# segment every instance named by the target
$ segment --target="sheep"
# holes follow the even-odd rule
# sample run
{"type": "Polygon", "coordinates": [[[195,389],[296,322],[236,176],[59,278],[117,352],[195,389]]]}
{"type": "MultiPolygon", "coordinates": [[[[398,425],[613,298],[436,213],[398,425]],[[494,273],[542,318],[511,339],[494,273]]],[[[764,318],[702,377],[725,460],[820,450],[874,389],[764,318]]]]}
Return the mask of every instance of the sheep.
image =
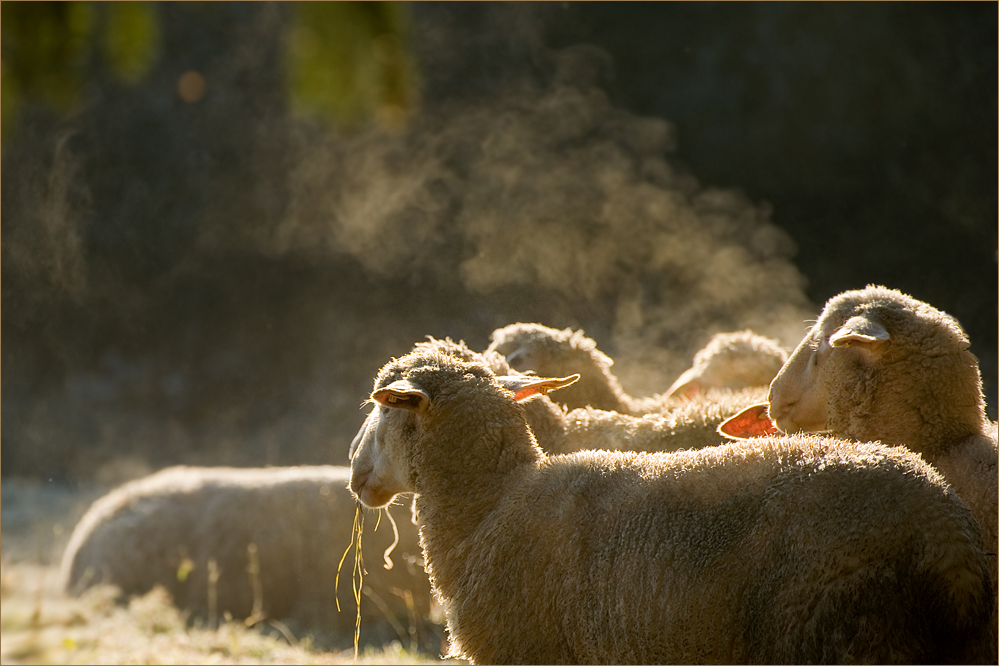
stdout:
{"type": "Polygon", "coordinates": [[[498,377],[482,364],[423,349],[388,362],[377,374],[370,400],[376,405],[352,443],[350,489],[367,508],[386,506],[398,493],[415,492],[425,564],[434,592],[446,612],[451,655],[480,663],[964,662],[982,658],[979,650],[993,601],[978,529],[972,516],[935,470],[910,451],[874,444],[855,444],[812,435],[786,436],[671,453],[589,451],[548,457],[539,449],[517,400],[570,384],[576,377],[550,379],[520,375],[498,377]]]}
{"type": "Polygon", "coordinates": [[[530,370],[545,376],[580,374],[581,380],[558,394],[557,400],[571,410],[587,406],[597,409],[637,415],[666,411],[676,406],[679,399],[716,389],[752,391],[759,387],[766,387],[786,359],[786,353],[775,341],[747,330],[715,335],[709,343],[695,355],[693,366],[682,374],[665,393],[643,398],[632,397],[622,387],[610,369],[614,361],[598,349],[595,342],[584,335],[583,331],[560,330],[533,323],[516,323],[493,331],[487,354],[502,353],[511,368],[523,372],[530,370]]]}
{"type": "Polygon", "coordinates": [[[542,449],[548,454],[565,453],[589,449],[661,452],[718,445],[730,440],[717,430],[725,420],[749,404],[756,404],[765,394],[765,389],[747,389],[739,391],[710,390],[683,401],[668,411],[637,416],[587,407],[574,409],[565,414],[561,436],[553,436],[554,427],[543,431],[544,439],[535,425],[538,421],[544,422],[545,412],[530,405],[543,399],[538,397],[527,402],[528,420],[542,449]]]}
{"type": "MultiPolygon", "coordinates": [[[[357,504],[347,488],[349,469],[341,466],[309,466],[282,468],[207,468],[175,466],[120,486],[95,502],[74,529],[61,564],[61,586],[73,595],[101,582],[119,586],[123,598],[161,586],[169,592],[177,606],[210,621],[227,613],[240,618],[279,619],[301,630],[318,630],[317,639],[345,648],[353,641],[357,611],[351,582],[352,557],[348,557],[339,579],[339,613],[334,588],[340,561],[350,543],[357,504]]],[[[436,647],[440,640],[428,579],[422,569],[417,529],[408,519],[397,521],[399,543],[391,555],[394,567],[387,571],[380,560],[369,561],[363,582],[361,642],[379,644],[389,639],[418,639],[436,647]]],[[[376,532],[369,521],[363,533],[364,551],[380,555],[393,542],[393,527],[383,520],[376,532]]]]}
{"type": "MultiPolygon", "coordinates": [[[[527,422],[537,440],[547,452],[555,452],[560,450],[564,443],[566,430],[570,426],[564,409],[554,403],[546,396],[539,395],[524,403],[527,422]]],[[[426,342],[417,342],[414,346],[414,351],[435,352],[449,354],[466,361],[480,361],[496,374],[503,375],[515,372],[501,354],[491,350],[481,353],[469,349],[464,341],[455,342],[449,338],[436,339],[428,335],[426,342]]],[[[606,435],[600,437],[594,433],[594,442],[606,440],[606,435]]]]}
{"type": "Polygon", "coordinates": [[[828,301],[818,319],[771,384],[766,414],[781,432],[827,432],[839,437],[908,447],[937,468],[971,508],[979,522],[990,555],[996,553],[999,494],[999,467],[994,424],[986,416],[977,358],[969,350],[970,342],[957,321],[947,314],[898,291],[870,284],[866,289],[843,292],[828,301]]]}
{"type": "Polygon", "coordinates": [[[990,563],[993,581],[999,582],[997,571],[999,500],[999,459],[994,427],[986,415],[978,362],[969,349],[970,342],[958,322],[949,315],[899,291],[869,284],[865,289],[846,291],[830,299],[815,323],[771,384],[768,403],[774,426],[785,432],[829,432],[837,437],[908,447],[936,467],[971,509],[979,524],[990,563]]]}
{"type": "MultiPolygon", "coordinates": [[[[542,450],[549,454],[566,453],[589,449],[647,451],[671,451],[683,448],[696,448],[723,443],[728,440],[718,432],[718,426],[728,417],[749,404],[757,403],[766,396],[766,388],[747,388],[738,392],[710,388],[680,402],[668,412],[638,416],[585,407],[566,412],[546,396],[536,395],[523,403],[527,422],[542,450]]],[[[428,336],[428,342],[418,342],[413,349],[453,354],[466,361],[481,361],[497,375],[515,373],[504,357],[493,350],[481,354],[469,349],[464,341],[454,342],[449,338],[441,340],[428,336]]]]}
{"type": "Polygon", "coordinates": [[[560,330],[533,323],[515,323],[493,331],[486,353],[501,353],[511,368],[521,372],[533,371],[541,375],[550,376],[580,374],[582,379],[559,394],[558,401],[569,409],[590,406],[597,409],[631,414],[652,411],[639,405],[637,400],[628,395],[610,370],[614,360],[597,349],[595,341],[585,336],[583,330],[573,331],[568,328],[560,330]]]}
{"type": "Polygon", "coordinates": [[[681,374],[663,395],[667,397],[688,397],[709,388],[744,389],[769,385],[786,361],[789,354],[775,341],[747,329],[741,331],[716,334],[694,357],[693,366],[681,374]]]}

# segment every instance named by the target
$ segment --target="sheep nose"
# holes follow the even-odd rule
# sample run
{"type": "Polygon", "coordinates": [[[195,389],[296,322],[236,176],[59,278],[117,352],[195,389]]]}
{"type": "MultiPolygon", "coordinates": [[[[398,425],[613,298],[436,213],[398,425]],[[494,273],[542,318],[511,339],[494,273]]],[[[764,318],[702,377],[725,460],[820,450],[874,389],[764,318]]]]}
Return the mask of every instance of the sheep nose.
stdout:
{"type": "Polygon", "coordinates": [[[349,489],[355,496],[359,496],[372,471],[372,469],[361,471],[352,471],[349,483],[349,489]]]}
{"type": "Polygon", "coordinates": [[[769,403],[768,412],[771,419],[776,422],[784,418],[789,414],[796,403],[794,402],[783,404],[775,402],[772,399],[767,402],[769,403]]]}

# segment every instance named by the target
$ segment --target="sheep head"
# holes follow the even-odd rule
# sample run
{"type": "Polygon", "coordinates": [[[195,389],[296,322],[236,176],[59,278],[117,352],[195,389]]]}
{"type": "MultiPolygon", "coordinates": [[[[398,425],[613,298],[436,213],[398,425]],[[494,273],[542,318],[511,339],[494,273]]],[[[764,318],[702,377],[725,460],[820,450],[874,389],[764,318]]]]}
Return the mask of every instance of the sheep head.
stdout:
{"type": "Polygon", "coordinates": [[[612,359],[596,349],[596,342],[585,336],[583,330],[573,331],[569,329],[559,330],[538,324],[518,323],[495,330],[491,336],[492,342],[486,351],[499,353],[505,357],[511,368],[520,372],[533,371],[542,374],[560,374],[569,369],[576,371],[590,370],[595,362],[603,368],[608,368],[614,364],[612,359]]]}
{"type": "Polygon", "coordinates": [[[921,439],[962,436],[980,429],[984,415],[977,361],[968,350],[969,341],[954,318],[900,292],[871,285],[865,289],[845,292],[829,300],[819,318],[770,385],[769,412],[777,427],[786,432],[808,432],[831,431],[838,436],[920,448],[921,439]]]}
{"type": "Polygon", "coordinates": [[[585,378],[575,386],[559,395],[556,400],[571,409],[588,405],[601,409],[629,412],[628,398],[610,369],[615,361],[597,349],[595,341],[585,336],[582,330],[564,329],[560,330],[534,323],[517,323],[495,330],[491,336],[491,343],[485,354],[496,352],[504,356],[510,368],[519,372],[532,372],[541,376],[563,376],[579,373],[585,378]]]}
{"type": "MultiPolygon", "coordinates": [[[[468,363],[445,355],[415,353],[391,362],[380,374],[370,398],[375,405],[351,444],[351,472],[350,489],[362,504],[370,508],[387,506],[401,492],[419,492],[413,460],[418,457],[424,457],[431,442],[437,441],[443,421],[449,418],[462,421],[455,429],[465,431],[465,419],[455,417],[454,402],[474,403],[468,407],[473,414],[490,401],[522,401],[574,383],[579,375],[560,378],[541,378],[527,375],[495,376],[481,363],[468,363]],[[415,359],[420,364],[404,369],[400,378],[397,365],[415,359]],[[474,396],[467,388],[473,385],[480,393],[474,396]]],[[[483,421],[489,416],[482,414],[483,421]]]]}
{"type": "Polygon", "coordinates": [[[787,354],[776,341],[759,335],[749,329],[731,333],[718,333],[695,355],[693,366],[681,374],[665,393],[666,397],[689,398],[708,389],[719,388],[738,390],[750,387],[769,385],[787,359],[787,354]]]}

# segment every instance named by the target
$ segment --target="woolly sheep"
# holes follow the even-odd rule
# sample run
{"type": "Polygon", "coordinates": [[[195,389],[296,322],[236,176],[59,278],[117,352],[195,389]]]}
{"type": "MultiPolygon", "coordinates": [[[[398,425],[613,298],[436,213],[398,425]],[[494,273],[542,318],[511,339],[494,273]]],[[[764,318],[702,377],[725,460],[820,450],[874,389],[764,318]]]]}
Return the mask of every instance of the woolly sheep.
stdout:
{"type": "Polygon", "coordinates": [[[640,415],[672,409],[680,399],[692,397],[696,392],[709,392],[713,390],[751,390],[768,385],[787,357],[776,342],[747,330],[738,332],[717,334],[695,357],[693,366],[682,374],[666,393],[642,398],[630,397],[610,369],[614,361],[596,347],[596,342],[585,336],[582,331],[560,330],[533,323],[516,323],[493,331],[487,353],[502,354],[511,368],[521,372],[532,371],[543,376],[582,375],[579,382],[559,392],[556,399],[570,410],[587,406],[601,410],[640,415]]]}
{"type": "MultiPolygon", "coordinates": [[[[728,417],[747,406],[766,398],[766,387],[735,392],[721,389],[708,389],[689,399],[680,402],[668,412],[638,416],[587,407],[575,409],[567,413],[546,396],[537,395],[523,402],[526,420],[542,450],[549,454],[567,453],[583,450],[671,451],[686,448],[697,448],[724,443],[728,440],[718,432],[718,426],[728,417]]],[[[466,361],[481,361],[497,375],[515,373],[502,356],[492,350],[483,354],[470,350],[463,341],[456,343],[449,339],[438,340],[428,336],[428,341],[417,343],[413,349],[451,354],[466,361]]]]}
{"type": "Polygon", "coordinates": [[[768,411],[776,427],[785,432],[824,432],[859,441],[875,441],[909,448],[937,467],[971,508],[979,522],[990,554],[997,553],[997,519],[999,515],[999,467],[994,426],[986,416],[977,359],[969,350],[970,342],[956,319],[899,291],[870,285],[864,289],[844,292],[829,300],[820,317],[771,384],[768,411]]]}
{"type": "Polygon", "coordinates": [[[766,389],[748,389],[739,391],[710,390],[683,401],[668,411],[638,416],[594,409],[589,407],[575,409],[565,414],[561,436],[552,436],[552,427],[545,431],[547,439],[542,439],[534,425],[546,414],[535,407],[529,407],[537,398],[527,402],[528,420],[542,449],[549,454],[566,453],[589,449],[660,452],[700,448],[726,443],[730,440],[717,430],[725,420],[748,405],[758,403],[766,394],[766,389]]]}
{"type": "Polygon", "coordinates": [[[560,330],[533,323],[515,323],[493,331],[487,353],[495,352],[503,355],[511,368],[520,372],[532,371],[543,376],[559,376],[579,374],[582,378],[573,385],[562,390],[556,400],[570,409],[589,406],[598,409],[632,414],[652,411],[656,408],[646,409],[624,391],[618,380],[610,370],[614,360],[597,349],[595,341],[585,336],[583,331],[560,330]]]}
{"type": "Polygon", "coordinates": [[[871,285],[864,289],[844,292],[828,300],[819,318],[772,383],[769,395],[769,411],[777,428],[788,433],[826,431],[841,437],[907,447],[936,467],[970,507],[981,528],[994,582],[999,582],[997,571],[999,500],[999,460],[994,429],[986,415],[978,362],[970,351],[968,338],[955,318],[896,290],[871,285]]]}
{"type": "MultiPolygon", "coordinates": [[[[554,403],[546,396],[539,395],[524,403],[527,422],[537,440],[546,452],[560,452],[565,438],[565,431],[569,424],[564,409],[554,403]]],[[[483,354],[469,349],[464,341],[455,342],[449,338],[437,339],[427,335],[428,341],[414,344],[414,351],[433,352],[449,354],[466,361],[481,362],[497,375],[503,375],[515,373],[501,354],[488,350],[483,354]]],[[[604,435],[601,440],[608,438],[604,435]]]]}
{"type": "Polygon", "coordinates": [[[760,335],[748,329],[742,331],[716,334],[694,357],[693,366],[681,374],[667,390],[664,396],[680,398],[690,397],[709,388],[743,389],[755,387],[768,386],[787,360],[787,352],[774,340],[760,335]]]}
{"type": "MultiPolygon", "coordinates": [[[[345,467],[315,466],[280,468],[205,468],[176,466],[124,485],[95,502],[75,528],[63,558],[60,575],[63,588],[74,595],[97,583],[118,585],[124,595],[141,594],[160,584],[171,594],[176,605],[201,618],[228,613],[235,617],[280,618],[296,629],[320,629],[316,636],[345,648],[353,641],[357,609],[353,596],[351,576],[353,551],[342,567],[338,593],[341,611],[337,611],[334,590],[339,562],[351,540],[356,501],[347,488],[350,470],[345,467]],[[214,560],[217,578],[211,586],[212,570],[209,561],[214,560]],[[255,563],[247,550],[255,547],[255,563]]],[[[393,530],[386,520],[373,532],[374,521],[365,523],[362,545],[369,558],[363,584],[361,642],[381,643],[388,639],[409,638],[412,630],[423,632],[418,638],[436,646],[440,639],[432,622],[430,586],[422,567],[417,530],[407,517],[398,521],[399,543],[391,555],[394,567],[386,571],[380,557],[393,540],[393,530]]]]}
{"type": "Polygon", "coordinates": [[[377,404],[351,446],[351,489],[366,507],[383,507],[399,493],[415,491],[426,570],[446,612],[452,655],[483,663],[910,662],[964,661],[976,657],[993,601],[975,520],[934,470],[909,451],[872,444],[858,445],[812,436],[781,437],[673,453],[586,452],[548,457],[537,446],[516,400],[568,384],[573,378],[497,377],[483,365],[434,352],[417,351],[385,364],[375,379],[371,400],[377,404]]]}

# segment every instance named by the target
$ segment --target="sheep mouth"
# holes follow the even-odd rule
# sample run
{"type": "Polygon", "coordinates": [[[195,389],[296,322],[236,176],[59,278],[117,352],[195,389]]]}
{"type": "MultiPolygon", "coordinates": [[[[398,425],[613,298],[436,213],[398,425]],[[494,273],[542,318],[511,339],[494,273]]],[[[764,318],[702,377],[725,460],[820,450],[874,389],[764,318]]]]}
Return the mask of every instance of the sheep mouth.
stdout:
{"type": "Polygon", "coordinates": [[[389,491],[369,482],[362,481],[358,486],[352,483],[350,489],[352,493],[359,502],[366,507],[372,509],[381,509],[391,504],[393,500],[398,493],[389,491]]]}

